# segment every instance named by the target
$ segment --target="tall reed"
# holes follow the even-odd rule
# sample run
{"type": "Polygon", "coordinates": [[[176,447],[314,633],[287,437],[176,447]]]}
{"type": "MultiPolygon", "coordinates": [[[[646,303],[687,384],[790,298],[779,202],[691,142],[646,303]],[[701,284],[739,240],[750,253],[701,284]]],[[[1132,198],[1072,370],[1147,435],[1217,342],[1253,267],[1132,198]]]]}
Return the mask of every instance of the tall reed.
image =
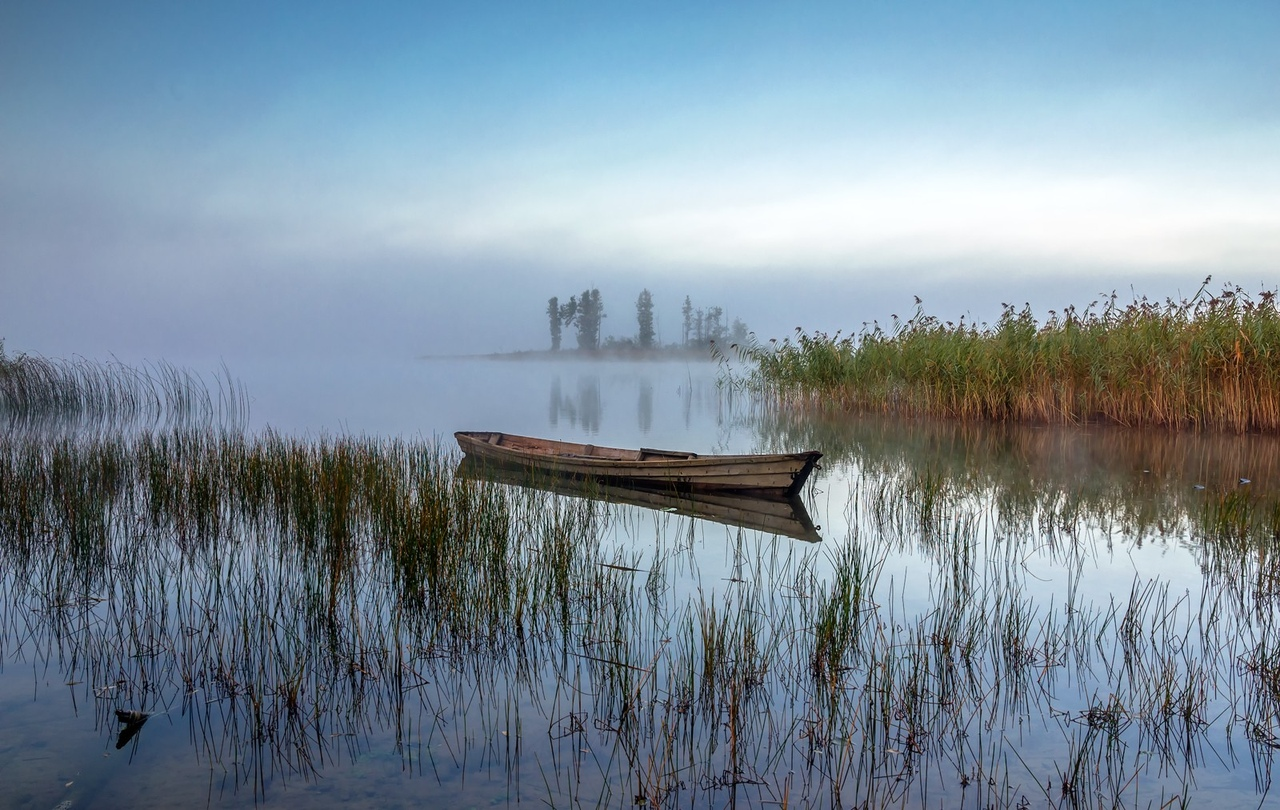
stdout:
{"type": "Polygon", "coordinates": [[[1136,574],[1110,596],[1079,587],[1114,532],[1065,496],[1060,480],[1037,478],[1040,495],[942,464],[904,466],[882,456],[864,456],[852,492],[850,532],[829,551],[717,526],[698,536],[690,519],[658,511],[647,521],[605,504],[457,476],[454,456],[431,442],[342,436],[306,438],[205,429],[49,439],[0,432],[0,655],[36,670],[36,693],[71,691],[107,723],[117,710],[166,713],[187,726],[207,783],[263,801],[286,781],[328,776],[343,758],[387,777],[378,791],[454,796],[461,780],[489,803],[664,807],[736,804],[795,806],[1159,806],[1207,773],[1267,792],[1279,738],[1280,578],[1273,538],[1217,536],[1180,522],[1193,553],[1192,580],[1178,586],[1136,574]],[[1210,745],[1227,752],[1237,740],[1248,747],[1252,768],[1204,761],[1210,745]],[[726,578],[701,573],[717,553],[725,555],[726,578]],[[427,779],[400,785],[401,770],[427,779]]]}
{"type": "Polygon", "coordinates": [[[1252,297],[1236,285],[1211,296],[1208,280],[1191,299],[1158,303],[1142,298],[1123,306],[1114,294],[1081,310],[1069,306],[1038,322],[1029,307],[1007,305],[994,325],[939,321],[920,306],[908,320],[894,319],[889,329],[874,323],[855,337],[798,331],[795,337],[779,344],[739,346],[741,356],[753,364],[754,379],[785,405],[933,415],[957,419],[1057,423],[1109,422],[1122,425],[1239,432],[1280,430],[1280,316],[1274,291],[1263,291],[1252,297]]]}
{"type": "Polygon", "coordinates": [[[0,425],[9,427],[107,423],[148,423],[195,424],[214,420],[234,424],[243,423],[248,413],[248,397],[226,368],[220,369],[211,386],[193,371],[162,362],[133,367],[115,360],[103,363],[81,358],[69,360],[47,358],[24,353],[6,354],[0,341],[0,425]]]}

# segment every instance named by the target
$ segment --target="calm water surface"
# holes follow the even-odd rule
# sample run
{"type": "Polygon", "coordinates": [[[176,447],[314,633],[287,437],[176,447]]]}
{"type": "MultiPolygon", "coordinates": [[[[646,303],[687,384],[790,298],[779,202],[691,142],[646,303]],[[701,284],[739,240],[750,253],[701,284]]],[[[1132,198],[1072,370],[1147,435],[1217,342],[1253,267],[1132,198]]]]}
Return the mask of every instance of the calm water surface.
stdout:
{"type": "Polygon", "coordinates": [[[369,584],[363,612],[329,628],[289,613],[290,560],[232,555],[220,564],[235,582],[259,582],[262,598],[217,607],[186,550],[157,563],[148,582],[65,589],[54,562],[40,575],[5,573],[0,622],[0,804],[7,807],[408,806],[885,806],[1267,806],[1280,730],[1280,642],[1274,620],[1280,585],[1274,534],[1280,446],[1263,437],[1178,437],[1107,429],[985,428],[871,418],[787,418],[719,385],[723,371],[711,362],[561,362],[435,359],[409,362],[248,364],[232,369],[251,400],[247,432],[323,438],[352,435],[438,442],[452,451],[452,431],[493,429],[610,445],[730,452],[818,449],[827,455],[802,500],[823,539],[817,544],[659,509],[612,505],[595,514],[591,532],[619,607],[613,626],[565,626],[560,648],[462,650],[425,642],[431,631],[401,629],[377,582],[369,584]],[[271,656],[199,628],[239,620],[252,603],[264,607],[244,624],[287,651],[282,671],[269,671],[271,656]],[[264,655],[259,693],[218,680],[236,656],[264,655]],[[140,709],[154,713],[126,740],[114,711],[140,709]],[[279,708],[289,683],[302,683],[300,710],[279,708]],[[177,660],[204,666],[199,683],[183,682],[177,660]],[[388,648],[399,650],[394,668],[369,664],[388,648]],[[139,597],[129,589],[152,588],[163,597],[139,597]]]}
{"type": "Polygon", "coordinates": [[[408,363],[393,361],[346,364],[314,362],[295,364],[283,374],[278,364],[245,368],[237,374],[250,394],[252,426],[316,433],[325,431],[451,439],[455,430],[497,430],[567,439],[587,437],[600,444],[661,446],[664,442],[705,452],[733,440],[746,447],[753,440],[749,431],[733,430],[728,413],[718,394],[719,365],[708,362],[664,361],[642,362],[562,362],[455,359],[431,359],[408,363]]]}

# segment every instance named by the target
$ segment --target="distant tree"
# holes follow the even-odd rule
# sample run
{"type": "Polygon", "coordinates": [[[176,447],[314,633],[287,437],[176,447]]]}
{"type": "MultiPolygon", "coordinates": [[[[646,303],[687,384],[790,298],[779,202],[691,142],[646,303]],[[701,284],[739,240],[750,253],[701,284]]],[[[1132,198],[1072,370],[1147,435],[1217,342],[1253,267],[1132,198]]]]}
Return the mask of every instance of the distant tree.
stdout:
{"type": "Polygon", "coordinates": [[[561,346],[561,316],[558,298],[553,296],[549,299],[548,304],[547,313],[549,317],[550,326],[551,346],[551,351],[559,351],[561,346]]]}
{"type": "Polygon", "coordinates": [[[579,349],[590,349],[594,347],[591,337],[592,315],[590,289],[584,291],[578,299],[578,304],[575,322],[577,330],[577,343],[579,349]]]}
{"type": "Polygon", "coordinates": [[[683,345],[688,346],[693,333],[692,331],[693,325],[692,319],[694,310],[690,297],[686,296],[682,309],[683,323],[682,341],[683,345]]]}
{"type": "Polygon", "coordinates": [[[748,338],[749,334],[746,324],[739,319],[735,319],[730,328],[723,307],[715,306],[705,308],[695,307],[690,297],[686,296],[682,310],[683,318],[683,346],[701,348],[713,343],[745,342],[748,338]]]}
{"type": "Polygon", "coordinates": [[[602,340],[601,347],[605,349],[618,350],[634,350],[638,348],[638,344],[635,338],[631,337],[619,338],[615,336],[608,336],[602,340]]]}
{"type": "Polygon", "coordinates": [[[723,309],[718,306],[708,308],[705,318],[703,336],[705,342],[724,342],[724,338],[726,333],[726,329],[723,323],[723,309]]]}
{"type": "Polygon", "coordinates": [[[579,305],[576,296],[571,296],[568,302],[560,306],[560,321],[565,326],[571,326],[575,324],[577,318],[579,305]]]}
{"type": "Polygon", "coordinates": [[[591,350],[600,348],[600,331],[601,321],[604,316],[599,289],[585,289],[578,300],[576,321],[577,325],[577,341],[580,349],[591,350]]]}
{"type": "Polygon", "coordinates": [[[600,345],[601,325],[605,314],[601,299],[600,293],[598,289],[592,288],[592,294],[593,340],[594,345],[597,349],[600,345]]]}
{"type": "Polygon", "coordinates": [[[638,343],[641,348],[647,349],[653,346],[655,333],[654,325],[652,294],[645,288],[639,295],[636,305],[638,325],[638,343]]]}

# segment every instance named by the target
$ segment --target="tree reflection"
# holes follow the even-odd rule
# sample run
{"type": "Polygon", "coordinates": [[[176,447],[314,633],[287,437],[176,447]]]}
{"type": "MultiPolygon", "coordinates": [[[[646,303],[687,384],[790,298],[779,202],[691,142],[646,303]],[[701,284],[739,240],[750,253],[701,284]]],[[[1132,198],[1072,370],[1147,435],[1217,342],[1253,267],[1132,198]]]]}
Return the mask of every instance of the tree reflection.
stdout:
{"type": "Polygon", "coordinates": [[[639,428],[642,434],[648,434],[652,427],[653,415],[653,384],[647,377],[640,378],[637,411],[639,428]]]}
{"type": "MultiPolygon", "coordinates": [[[[368,799],[386,805],[397,790],[440,802],[465,781],[475,803],[617,806],[961,806],[1152,806],[1211,784],[1264,804],[1280,733],[1280,554],[1263,518],[1274,462],[1259,443],[1113,433],[992,430],[926,423],[791,424],[755,413],[766,441],[822,449],[851,486],[845,536],[828,532],[819,550],[755,530],[707,526],[670,502],[636,507],[455,475],[457,457],[420,441],[347,437],[314,439],[209,429],[51,440],[0,434],[0,650],[13,662],[3,678],[35,678],[41,711],[52,720],[75,711],[44,684],[64,682],[93,707],[104,740],[144,751],[164,739],[158,719],[137,733],[151,708],[189,725],[192,756],[166,760],[191,786],[165,782],[172,804],[210,803],[211,784],[227,804],[274,800],[289,780],[368,785],[370,770],[387,774],[368,799]],[[1193,545],[1195,585],[1136,575],[1100,599],[1087,588],[1101,545],[1162,532],[1193,545]],[[1212,504],[1235,533],[1206,529],[1199,504],[1212,504]],[[401,772],[435,781],[403,788],[401,772]]],[[[103,786],[98,804],[121,804],[103,786]]]]}
{"type": "Polygon", "coordinates": [[[596,434],[600,430],[603,411],[600,376],[596,374],[588,374],[577,377],[575,394],[571,395],[563,393],[561,378],[558,374],[552,379],[549,402],[549,424],[553,427],[558,426],[563,418],[571,427],[578,427],[590,434],[596,434]]]}

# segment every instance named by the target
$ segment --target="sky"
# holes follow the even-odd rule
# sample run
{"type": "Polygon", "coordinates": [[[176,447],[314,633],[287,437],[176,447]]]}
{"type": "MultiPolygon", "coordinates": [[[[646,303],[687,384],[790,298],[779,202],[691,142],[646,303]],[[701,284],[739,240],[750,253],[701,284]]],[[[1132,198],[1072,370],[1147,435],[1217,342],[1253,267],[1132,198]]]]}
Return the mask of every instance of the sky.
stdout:
{"type": "Polygon", "coordinates": [[[607,335],[634,336],[636,295],[652,290],[660,339],[679,340],[681,302],[722,307],[766,339],[804,330],[849,332],[923,305],[943,317],[995,318],[1002,303],[1030,303],[1039,314],[1112,292],[1158,298],[1193,294],[1206,276],[1256,291],[1280,286],[1280,2],[699,2],[113,3],[8,1],[0,5],[0,334],[10,352],[152,359],[429,354],[547,347],[546,299],[601,289],[607,335]]]}

